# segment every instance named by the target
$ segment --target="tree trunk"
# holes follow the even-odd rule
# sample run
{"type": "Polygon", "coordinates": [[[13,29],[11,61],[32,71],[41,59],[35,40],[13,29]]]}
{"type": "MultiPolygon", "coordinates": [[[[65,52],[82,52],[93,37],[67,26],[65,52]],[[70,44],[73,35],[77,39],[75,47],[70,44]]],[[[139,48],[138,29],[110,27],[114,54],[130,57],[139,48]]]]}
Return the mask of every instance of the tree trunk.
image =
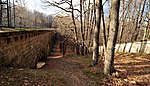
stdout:
{"type": "Polygon", "coordinates": [[[107,49],[105,53],[104,70],[104,74],[111,74],[114,70],[114,58],[115,46],[117,38],[118,29],[119,25],[119,12],[120,0],[112,0],[111,3],[110,16],[111,14],[110,19],[110,31],[108,40],[107,45],[107,49]]]}
{"type": "Polygon", "coordinates": [[[72,2],[72,0],[71,1],[72,11],[71,15],[72,13],[72,17],[74,28],[75,37],[76,49],[76,54],[79,55],[80,54],[79,51],[78,40],[77,33],[77,29],[75,19],[74,14],[74,10],[72,2]]]}
{"type": "MultiPolygon", "coordinates": [[[[96,9],[96,23],[95,24],[97,24],[95,25],[95,30],[94,30],[94,38],[93,38],[93,59],[92,59],[93,60],[93,64],[92,65],[94,66],[94,65],[97,65],[98,64],[98,57],[99,57],[99,33],[100,33],[100,24],[101,24],[101,9],[102,9],[102,0],[98,0],[96,2],[97,3],[97,9],[96,9]]],[[[95,2],[92,2],[95,3],[95,2]]],[[[94,0],[95,1],[95,0],[94,0]]],[[[95,5],[94,6],[95,6],[95,5]]]]}
{"type": "Polygon", "coordinates": [[[81,54],[82,55],[84,55],[84,30],[82,29],[84,29],[83,26],[82,11],[83,11],[82,8],[83,1],[81,0],[80,1],[80,22],[81,34],[82,47],[80,48],[81,54]]]}
{"type": "Polygon", "coordinates": [[[89,19],[90,14],[90,0],[88,0],[88,4],[85,0],[84,3],[84,15],[85,13],[84,20],[85,34],[84,33],[85,39],[85,41],[84,52],[86,56],[88,53],[88,47],[87,49],[89,41],[88,38],[89,31],[90,27],[89,29],[90,24],[89,26],[90,22],[89,24],[90,20],[89,22],[90,18],[89,19]]]}
{"type": "MultiPolygon", "coordinates": [[[[1,3],[0,7],[0,25],[2,25],[2,10],[3,6],[1,3]]],[[[2,4],[2,0],[0,0],[0,4],[1,2],[2,4]]]]}
{"type": "Polygon", "coordinates": [[[120,48],[121,44],[122,40],[121,42],[123,34],[125,26],[125,6],[124,8],[125,4],[124,6],[125,2],[126,1],[122,0],[122,20],[121,25],[122,23],[121,28],[120,36],[118,42],[119,45],[117,51],[118,52],[120,48]]]}
{"type": "Polygon", "coordinates": [[[104,55],[105,49],[106,51],[107,45],[106,32],[105,22],[104,17],[103,5],[102,7],[102,29],[103,41],[103,50],[104,52],[101,52],[102,55],[104,55]]]}
{"type": "MultiPolygon", "coordinates": [[[[93,30],[93,26],[95,25],[93,16],[94,14],[93,9],[94,11],[94,6],[92,4],[92,7],[90,15],[89,28],[90,28],[88,36],[89,44],[88,42],[88,47],[91,47],[92,38],[91,34],[92,36],[93,30]]],[[[91,49],[90,50],[91,52],[91,49]]]]}
{"type": "MultiPolygon", "coordinates": [[[[106,34],[106,41],[108,41],[109,34],[110,30],[109,32],[110,28],[109,30],[110,26],[110,13],[109,11],[108,22],[106,30],[107,31],[106,34]]],[[[110,10],[110,1],[108,0],[108,6],[110,10]]]]}

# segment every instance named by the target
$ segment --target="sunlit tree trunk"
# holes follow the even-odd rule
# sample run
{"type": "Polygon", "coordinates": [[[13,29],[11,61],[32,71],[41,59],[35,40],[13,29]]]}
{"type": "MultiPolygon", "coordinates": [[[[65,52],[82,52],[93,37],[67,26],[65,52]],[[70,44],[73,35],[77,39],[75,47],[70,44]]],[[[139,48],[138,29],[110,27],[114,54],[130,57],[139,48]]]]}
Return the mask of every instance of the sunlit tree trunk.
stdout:
{"type": "MultiPolygon", "coordinates": [[[[147,40],[150,40],[150,6],[148,9],[147,17],[148,19],[146,29],[145,27],[144,39],[144,41],[146,37],[147,40]]],[[[149,3],[150,5],[150,2],[149,3]]]]}
{"type": "Polygon", "coordinates": [[[84,35],[85,41],[84,52],[86,56],[88,53],[88,47],[87,49],[88,45],[88,41],[89,42],[88,38],[89,28],[89,23],[90,25],[89,21],[90,17],[89,19],[90,13],[90,0],[86,1],[86,0],[84,2],[84,7],[83,5],[84,11],[84,31],[85,29],[84,33],[85,31],[84,35]]]}
{"type": "Polygon", "coordinates": [[[118,42],[119,45],[117,50],[118,52],[121,45],[121,42],[124,30],[125,24],[125,6],[124,8],[125,4],[124,6],[125,0],[122,0],[122,16],[121,20],[122,18],[121,25],[122,23],[121,28],[120,36],[118,42]]]}
{"type": "Polygon", "coordinates": [[[104,69],[104,74],[111,74],[114,70],[114,56],[115,46],[117,38],[118,29],[119,25],[119,14],[120,0],[111,0],[111,4],[110,15],[110,31],[107,44],[107,49],[105,53],[104,69]]]}
{"type": "MultiPolygon", "coordinates": [[[[96,21],[95,25],[96,23],[94,31],[93,45],[93,61],[92,65],[94,65],[98,64],[99,50],[99,36],[100,30],[101,18],[101,14],[102,4],[102,0],[96,0],[97,7],[96,8],[96,21]]],[[[95,0],[93,0],[93,3],[95,3],[95,0]]],[[[95,5],[94,4],[94,6],[95,6],[95,5]]]]}
{"type": "Polygon", "coordinates": [[[74,28],[75,37],[76,47],[76,54],[79,55],[80,54],[79,51],[78,39],[77,34],[77,29],[75,19],[74,14],[74,10],[72,0],[71,0],[71,4],[72,12],[71,11],[72,17],[74,28]]]}
{"type": "Polygon", "coordinates": [[[91,4],[90,6],[91,3],[90,0],[88,0],[88,7],[87,11],[88,9],[87,18],[87,33],[86,34],[87,44],[87,46],[90,40],[88,40],[88,39],[90,35],[89,36],[90,29],[91,27],[90,26],[90,21],[91,23],[90,19],[92,18],[89,18],[93,16],[90,16],[91,11],[93,10],[91,6],[90,8],[91,4]]]}
{"type": "MultiPolygon", "coordinates": [[[[94,15],[93,17],[94,13],[93,10],[94,12],[94,6],[92,4],[92,8],[90,14],[89,29],[91,29],[89,31],[88,38],[89,42],[88,43],[88,47],[91,47],[92,41],[92,36],[91,36],[93,32],[93,28],[95,24],[94,21],[94,15]]],[[[91,50],[90,49],[90,51],[91,51],[91,50]]]]}
{"type": "Polygon", "coordinates": [[[81,34],[81,38],[82,44],[80,49],[81,55],[84,55],[84,45],[85,47],[84,40],[84,33],[83,22],[83,18],[81,17],[83,17],[82,13],[83,11],[82,6],[83,8],[83,2],[84,1],[80,0],[80,26],[81,34]]]}
{"type": "MultiPolygon", "coordinates": [[[[110,13],[109,11],[108,21],[107,19],[108,24],[107,22],[106,32],[107,30],[106,35],[106,41],[108,41],[109,34],[110,30],[109,32],[110,22],[110,13]]],[[[108,0],[108,6],[110,10],[110,1],[108,0]]]]}
{"type": "Polygon", "coordinates": [[[105,49],[106,51],[107,45],[106,32],[105,22],[104,17],[103,5],[102,7],[102,28],[101,26],[102,30],[102,34],[103,44],[103,50],[104,52],[101,52],[104,56],[105,49]]]}
{"type": "MultiPolygon", "coordinates": [[[[150,28],[149,30],[150,26],[150,14],[147,14],[148,22],[147,20],[147,25],[144,31],[143,40],[150,40],[150,28]]],[[[150,12],[150,11],[149,10],[149,12],[150,12]]]]}

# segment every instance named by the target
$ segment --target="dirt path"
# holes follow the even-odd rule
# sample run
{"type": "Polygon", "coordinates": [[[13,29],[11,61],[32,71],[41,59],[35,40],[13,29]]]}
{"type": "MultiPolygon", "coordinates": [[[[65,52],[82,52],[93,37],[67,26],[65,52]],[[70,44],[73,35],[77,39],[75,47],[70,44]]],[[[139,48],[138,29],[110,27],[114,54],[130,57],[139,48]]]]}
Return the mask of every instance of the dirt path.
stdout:
{"type": "Polygon", "coordinates": [[[85,76],[82,71],[81,72],[82,67],[79,63],[64,59],[65,58],[49,58],[46,62],[46,66],[42,69],[50,69],[55,71],[63,75],[65,79],[65,81],[69,81],[67,83],[68,86],[96,86],[95,82],[92,81],[85,76]]]}
{"type": "Polygon", "coordinates": [[[69,86],[96,86],[96,83],[93,81],[92,81],[89,79],[88,78],[84,73],[83,75],[82,69],[82,65],[81,67],[80,63],[64,58],[63,57],[62,53],[60,51],[59,47],[59,43],[58,41],[54,47],[52,54],[52,56],[49,56],[46,62],[46,65],[42,68],[45,69],[50,69],[59,73],[63,75],[65,79],[66,82],[67,80],[67,84],[64,86],[68,85],[69,86]]]}

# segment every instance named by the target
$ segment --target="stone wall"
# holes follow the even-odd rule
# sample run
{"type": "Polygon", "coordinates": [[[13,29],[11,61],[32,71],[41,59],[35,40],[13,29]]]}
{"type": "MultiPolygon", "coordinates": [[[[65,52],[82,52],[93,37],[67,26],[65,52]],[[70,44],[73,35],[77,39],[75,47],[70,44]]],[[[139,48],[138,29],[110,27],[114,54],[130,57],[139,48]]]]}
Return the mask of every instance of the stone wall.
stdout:
{"type": "MultiPolygon", "coordinates": [[[[116,44],[115,49],[116,52],[125,52],[138,53],[143,53],[150,54],[150,41],[144,41],[140,42],[128,43],[116,44]]],[[[100,50],[101,53],[103,51],[103,47],[101,45],[100,50]]]]}
{"type": "Polygon", "coordinates": [[[38,60],[45,59],[50,52],[52,47],[52,45],[51,47],[52,42],[54,31],[25,31],[21,32],[17,32],[1,33],[0,36],[0,65],[3,66],[7,66],[22,67],[26,67],[35,68],[38,60]]]}

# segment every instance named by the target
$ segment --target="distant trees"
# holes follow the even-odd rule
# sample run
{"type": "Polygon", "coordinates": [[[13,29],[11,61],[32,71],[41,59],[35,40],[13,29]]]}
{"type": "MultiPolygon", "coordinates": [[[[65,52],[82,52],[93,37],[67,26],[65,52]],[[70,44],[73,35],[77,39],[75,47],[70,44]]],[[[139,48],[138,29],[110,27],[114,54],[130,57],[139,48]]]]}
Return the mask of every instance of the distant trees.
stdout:
{"type": "Polygon", "coordinates": [[[16,6],[15,19],[16,17],[16,27],[31,27],[38,28],[47,27],[51,27],[52,23],[52,18],[54,18],[50,15],[47,15],[35,10],[33,12],[29,10],[25,7],[22,7],[16,6]]]}
{"type": "Polygon", "coordinates": [[[8,3],[8,10],[6,10],[7,4],[1,4],[3,3],[7,3],[1,0],[0,3],[1,3],[0,8],[0,25],[3,26],[8,26],[7,24],[8,20],[10,24],[9,23],[9,27],[32,27],[36,28],[39,27],[37,28],[42,27],[51,27],[52,21],[52,17],[51,15],[47,15],[35,10],[32,13],[32,11],[27,9],[27,4],[26,0],[15,0],[15,5],[14,2],[10,1],[8,3]]]}
{"type": "MultiPolygon", "coordinates": [[[[119,33],[118,39],[119,38],[117,42],[120,43],[128,42],[141,41],[144,35],[144,31],[146,27],[148,19],[146,18],[146,14],[149,13],[148,9],[150,6],[147,4],[150,3],[149,0],[124,0],[121,3],[120,19],[119,17],[120,20],[119,23],[120,21],[120,27],[118,28],[122,28],[119,31],[120,35],[119,33]]],[[[149,38],[144,38],[147,40],[149,40],[149,38]]]]}

